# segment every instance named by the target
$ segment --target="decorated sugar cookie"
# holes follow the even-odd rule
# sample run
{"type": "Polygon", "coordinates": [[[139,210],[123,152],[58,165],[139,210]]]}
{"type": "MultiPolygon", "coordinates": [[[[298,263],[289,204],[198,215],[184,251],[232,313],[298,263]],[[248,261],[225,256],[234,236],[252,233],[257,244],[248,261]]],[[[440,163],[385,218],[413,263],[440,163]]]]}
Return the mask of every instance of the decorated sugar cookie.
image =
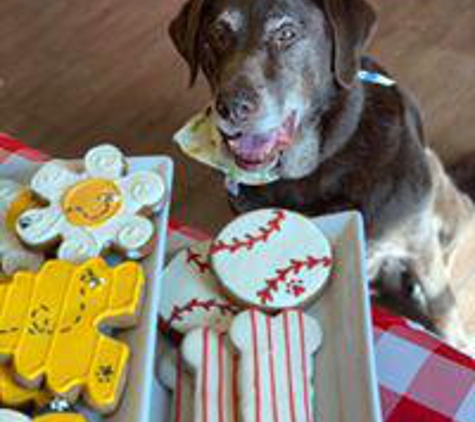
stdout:
{"type": "Polygon", "coordinates": [[[33,422],[88,422],[86,418],[83,415],[75,413],[53,413],[45,415],[39,416],[33,419],[33,422]]]}
{"type": "Polygon", "coordinates": [[[14,379],[14,374],[12,369],[8,366],[4,365],[0,365],[0,404],[4,406],[14,407],[15,408],[24,406],[33,403],[41,406],[48,402],[51,398],[49,394],[42,390],[34,389],[33,390],[27,389],[19,385],[14,379]]]}
{"type": "Polygon", "coordinates": [[[332,257],[330,244],[318,228],[309,220],[299,214],[277,209],[256,211],[239,217],[222,231],[215,241],[210,251],[212,265],[223,287],[227,289],[231,295],[248,304],[271,310],[296,307],[304,304],[319,293],[325,285],[330,273],[332,262],[332,257]]]}
{"type": "Polygon", "coordinates": [[[194,419],[194,403],[192,399],[194,389],[192,377],[186,367],[179,349],[168,348],[161,357],[158,373],[160,382],[172,393],[171,416],[169,420],[175,422],[192,422],[194,419]]]}
{"type": "Polygon", "coordinates": [[[145,284],[144,274],[140,265],[131,261],[111,269],[101,258],[94,258],[79,266],[63,261],[49,261],[36,273],[21,272],[16,274],[12,282],[0,285],[0,356],[4,359],[12,359],[16,374],[23,384],[31,388],[39,386],[44,379],[49,391],[73,402],[81,392],[87,403],[102,414],[114,411],[119,401],[124,386],[130,353],[128,346],[103,335],[99,329],[132,327],[137,321],[145,284]]]}
{"type": "Polygon", "coordinates": [[[42,256],[38,253],[27,250],[19,241],[16,236],[15,229],[16,221],[21,214],[28,209],[38,207],[38,203],[33,197],[32,193],[28,189],[13,181],[5,179],[0,179],[0,273],[10,275],[19,270],[37,270],[41,264],[42,260],[42,256]]]}
{"type": "Polygon", "coordinates": [[[185,333],[195,328],[209,326],[219,331],[226,331],[233,317],[240,309],[233,304],[220,292],[218,282],[211,269],[209,262],[209,255],[210,242],[204,242],[186,249],[177,255],[167,267],[163,279],[163,296],[161,308],[161,315],[165,328],[174,330],[180,333],[185,333]]]}
{"type": "Polygon", "coordinates": [[[313,359],[322,342],[322,335],[318,322],[314,319],[305,315],[300,311],[287,311],[273,318],[253,310],[242,313],[236,317],[230,330],[230,336],[240,355],[239,387],[243,422],[275,422],[282,421],[305,422],[314,422],[313,367],[313,359]]]}
{"type": "Polygon", "coordinates": [[[237,385],[238,363],[238,356],[234,351],[232,346],[228,340],[226,334],[220,334],[208,328],[201,328],[190,333],[185,337],[182,350],[184,360],[191,368],[195,374],[194,407],[194,422],[239,422],[239,398],[237,385]]]}
{"type": "Polygon", "coordinates": [[[22,413],[9,409],[0,409],[0,422],[33,422],[31,418],[22,413]]]}
{"type": "Polygon", "coordinates": [[[52,161],[42,166],[31,181],[31,189],[50,204],[46,208],[30,210],[22,214],[16,225],[19,236],[26,244],[36,248],[47,246],[57,241],[61,241],[58,253],[59,258],[78,263],[88,258],[98,256],[106,249],[113,247],[133,259],[140,257],[147,253],[155,235],[154,225],[144,214],[160,206],[164,199],[165,187],[161,177],[153,172],[139,171],[128,174],[124,156],[115,146],[103,145],[92,149],[86,154],[83,173],[75,173],[59,162],[52,161]]]}

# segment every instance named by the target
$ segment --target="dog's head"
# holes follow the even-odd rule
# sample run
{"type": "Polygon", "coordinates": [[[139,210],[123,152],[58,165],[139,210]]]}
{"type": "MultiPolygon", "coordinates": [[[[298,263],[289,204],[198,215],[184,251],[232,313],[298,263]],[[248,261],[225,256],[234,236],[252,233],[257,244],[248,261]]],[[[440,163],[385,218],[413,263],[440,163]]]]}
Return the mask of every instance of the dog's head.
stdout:
{"type": "Polygon", "coordinates": [[[318,165],[319,149],[318,140],[311,132],[335,91],[351,89],[359,66],[361,54],[372,32],[376,18],[373,9],[363,0],[189,0],[170,27],[170,32],[176,47],[189,64],[192,84],[202,69],[214,95],[214,115],[217,125],[238,165],[250,171],[269,166],[279,166],[282,178],[297,178],[309,175],[318,165]]]}

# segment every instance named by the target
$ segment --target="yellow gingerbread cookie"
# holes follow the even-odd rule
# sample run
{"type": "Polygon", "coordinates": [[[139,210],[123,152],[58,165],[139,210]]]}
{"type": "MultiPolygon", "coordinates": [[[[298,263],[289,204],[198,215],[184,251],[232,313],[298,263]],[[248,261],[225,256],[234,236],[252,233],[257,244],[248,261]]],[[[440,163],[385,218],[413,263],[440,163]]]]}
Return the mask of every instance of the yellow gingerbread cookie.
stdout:
{"type": "Polygon", "coordinates": [[[74,413],[53,413],[45,415],[39,416],[33,419],[33,422],[87,422],[87,419],[83,415],[74,413]]]}
{"type": "Polygon", "coordinates": [[[155,236],[155,228],[151,220],[144,216],[162,205],[165,195],[165,185],[159,173],[148,171],[127,172],[125,156],[113,145],[103,145],[92,149],[86,155],[84,161],[84,171],[80,173],[72,171],[63,163],[52,161],[42,166],[32,179],[31,188],[37,195],[49,203],[47,207],[28,211],[22,214],[16,224],[17,233],[23,242],[34,248],[44,248],[59,241],[58,258],[77,263],[89,258],[99,256],[103,251],[113,247],[133,259],[139,258],[150,252],[155,236]]]}
{"type": "Polygon", "coordinates": [[[0,409],[0,422],[87,422],[87,419],[83,416],[79,414],[73,413],[54,413],[38,416],[33,419],[27,416],[22,413],[8,409],[0,409]]]}
{"type": "Polygon", "coordinates": [[[42,390],[34,389],[27,389],[19,385],[14,379],[14,374],[9,366],[0,365],[0,405],[17,408],[33,403],[40,407],[46,404],[51,398],[49,394],[42,390]]]}
{"type": "Polygon", "coordinates": [[[58,260],[46,262],[38,273],[20,272],[15,275],[12,282],[0,285],[0,358],[12,359],[16,376],[28,388],[39,387],[44,379],[47,389],[54,394],[65,398],[69,401],[75,401],[81,393],[89,405],[103,414],[115,411],[123,390],[130,353],[128,346],[101,334],[100,329],[130,327],[137,323],[145,282],[144,272],[138,263],[128,262],[111,269],[102,258],[94,258],[80,265],[58,260]]]}
{"type": "MultiPolygon", "coordinates": [[[[30,191],[23,186],[9,179],[0,179],[0,272],[9,275],[20,269],[36,271],[42,263],[42,256],[38,253],[27,250],[19,241],[16,236],[15,228],[18,217],[27,210],[39,206],[37,202],[30,191]]],[[[0,276],[0,282],[4,280],[4,276],[0,276]]]]}

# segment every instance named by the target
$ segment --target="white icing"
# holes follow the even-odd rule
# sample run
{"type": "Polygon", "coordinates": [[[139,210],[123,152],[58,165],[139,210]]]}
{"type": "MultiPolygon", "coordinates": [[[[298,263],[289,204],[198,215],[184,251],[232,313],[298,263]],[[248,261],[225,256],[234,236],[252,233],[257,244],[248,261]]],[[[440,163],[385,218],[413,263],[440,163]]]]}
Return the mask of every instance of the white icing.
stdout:
{"type": "Polygon", "coordinates": [[[124,178],[121,182],[121,186],[124,192],[126,192],[129,206],[131,210],[136,209],[140,209],[144,207],[155,208],[161,203],[165,195],[165,186],[162,178],[158,175],[154,173],[141,171],[132,174],[124,178]]]}
{"type": "Polygon", "coordinates": [[[235,297],[244,302],[264,309],[275,310],[301,306],[317,295],[325,286],[331,271],[331,248],[328,241],[312,221],[298,214],[282,210],[272,209],[257,211],[241,216],[225,228],[218,236],[214,243],[211,254],[211,261],[223,287],[235,297]]]}
{"type": "Polygon", "coordinates": [[[175,422],[192,422],[194,417],[194,403],[192,399],[194,387],[193,378],[188,371],[179,350],[167,345],[160,358],[160,362],[158,370],[158,376],[159,380],[172,394],[171,416],[169,420],[175,422]]]}
{"type": "Polygon", "coordinates": [[[237,391],[233,390],[238,386],[233,377],[237,374],[236,370],[238,363],[237,356],[235,357],[232,347],[225,334],[219,334],[207,328],[202,328],[191,332],[185,337],[182,347],[182,354],[185,361],[192,369],[195,375],[194,382],[195,387],[194,394],[194,422],[237,422],[238,408],[237,391]]]}
{"type": "Polygon", "coordinates": [[[126,252],[131,252],[138,251],[145,246],[152,240],[155,231],[154,226],[150,220],[144,217],[138,216],[132,216],[124,219],[117,233],[117,245],[126,252]]]}
{"type": "Polygon", "coordinates": [[[65,190],[69,187],[75,184],[80,180],[79,176],[68,169],[65,164],[58,161],[52,161],[43,165],[33,177],[30,184],[32,190],[47,201],[58,201],[62,196],[65,190]]]}
{"type": "Polygon", "coordinates": [[[238,311],[238,307],[234,305],[220,292],[218,282],[209,264],[208,257],[210,242],[204,242],[182,250],[177,254],[165,269],[162,285],[162,303],[160,309],[160,316],[167,326],[181,333],[185,333],[195,328],[208,326],[220,331],[227,331],[234,315],[238,311]]]}
{"type": "Polygon", "coordinates": [[[31,418],[19,412],[13,410],[7,409],[0,409],[0,422],[32,422],[31,418]]]}
{"type": "Polygon", "coordinates": [[[42,255],[28,250],[19,242],[15,234],[7,226],[6,220],[10,206],[24,190],[25,188],[13,181],[4,179],[0,179],[0,273],[11,275],[20,270],[27,270],[36,271],[40,266],[43,260],[42,255]]]}
{"type": "Polygon", "coordinates": [[[51,208],[45,208],[41,209],[33,209],[25,212],[17,219],[16,228],[18,234],[23,241],[29,245],[34,246],[39,246],[58,238],[62,229],[62,224],[60,212],[51,212],[51,208]]]}
{"type": "Polygon", "coordinates": [[[137,172],[126,174],[126,159],[117,148],[110,145],[104,145],[92,149],[86,154],[84,173],[74,173],[59,162],[51,162],[42,166],[32,180],[32,188],[39,196],[48,201],[49,205],[40,210],[31,210],[23,214],[17,224],[17,232],[22,241],[31,246],[38,247],[49,244],[58,239],[62,242],[59,249],[59,255],[77,263],[87,258],[98,256],[103,250],[115,246],[129,258],[141,258],[146,251],[142,249],[154,240],[155,229],[150,219],[139,214],[151,208],[155,209],[163,204],[165,193],[165,186],[161,176],[153,172],[137,172]],[[105,208],[105,217],[94,224],[80,224],[68,218],[63,208],[63,202],[74,188],[91,180],[98,181],[103,180],[105,184],[111,184],[118,192],[111,202],[111,192],[104,196],[98,195],[93,205],[105,208]],[[112,206],[113,212],[108,213],[112,206]]]}
{"type": "Polygon", "coordinates": [[[81,230],[76,230],[75,234],[68,237],[62,242],[58,250],[58,259],[65,260],[78,264],[87,260],[90,258],[95,257],[100,255],[102,249],[100,244],[88,232],[81,230]]]}
{"type": "Polygon", "coordinates": [[[314,374],[314,357],[322,342],[322,334],[318,322],[314,319],[298,311],[287,311],[274,318],[255,311],[248,311],[236,317],[230,330],[230,335],[233,343],[240,352],[240,361],[239,384],[243,422],[274,422],[279,421],[314,422],[315,402],[312,378],[314,374]]]}
{"type": "Polygon", "coordinates": [[[121,177],[125,173],[126,167],[125,159],[121,151],[115,146],[106,144],[93,148],[87,152],[84,159],[86,172],[93,177],[96,177],[110,179],[116,179],[121,177]]]}

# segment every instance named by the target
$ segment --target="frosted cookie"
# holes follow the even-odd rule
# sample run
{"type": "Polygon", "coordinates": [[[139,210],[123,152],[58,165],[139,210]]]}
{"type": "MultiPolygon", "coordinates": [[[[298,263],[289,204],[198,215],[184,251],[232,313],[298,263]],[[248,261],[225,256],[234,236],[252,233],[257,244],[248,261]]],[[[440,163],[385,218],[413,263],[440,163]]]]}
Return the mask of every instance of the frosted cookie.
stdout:
{"type": "Polygon", "coordinates": [[[171,414],[169,420],[172,422],[192,422],[194,419],[194,403],[192,399],[194,393],[193,378],[186,369],[180,350],[172,348],[167,348],[161,357],[158,372],[158,376],[160,381],[172,394],[171,414]]]}
{"type": "Polygon", "coordinates": [[[13,410],[7,409],[0,409],[0,422],[32,422],[32,419],[22,413],[13,410]]]}
{"type": "Polygon", "coordinates": [[[71,413],[53,413],[39,416],[34,418],[32,422],[88,422],[86,418],[83,415],[75,413],[71,413]]]}
{"type": "Polygon", "coordinates": [[[161,205],[165,196],[165,186],[161,176],[153,172],[143,171],[127,173],[125,157],[115,146],[103,145],[92,149],[86,155],[84,161],[84,172],[78,173],[72,171],[59,162],[52,161],[42,166],[31,181],[31,189],[40,197],[50,203],[46,208],[30,210],[22,214],[15,225],[20,239],[31,247],[44,248],[60,240],[58,258],[78,263],[101,254],[105,250],[113,247],[130,258],[136,259],[150,252],[155,235],[154,224],[145,215],[161,205]]]}
{"type": "Polygon", "coordinates": [[[307,302],[322,290],[330,274],[332,263],[331,247],[328,241],[317,227],[311,221],[296,213],[275,209],[267,209],[253,212],[240,217],[226,227],[218,236],[210,250],[212,265],[223,287],[234,297],[247,304],[271,310],[297,307],[307,302]]]}
{"type": "Polygon", "coordinates": [[[4,365],[0,365],[0,405],[17,408],[22,407],[31,403],[35,403],[39,406],[45,405],[50,399],[52,397],[44,391],[35,389],[31,390],[20,386],[14,379],[14,371],[8,366],[4,365]]]}
{"type": "Polygon", "coordinates": [[[194,406],[194,422],[239,422],[239,403],[237,383],[238,363],[238,356],[234,351],[225,334],[219,334],[207,328],[202,328],[189,333],[185,338],[182,347],[183,358],[190,367],[195,375],[194,406]]]}
{"type": "Polygon", "coordinates": [[[38,269],[42,262],[42,256],[38,253],[27,250],[18,240],[15,232],[15,228],[18,217],[28,209],[40,206],[30,191],[21,185],[13,181],[5,179],[0,179],[0,273],[10,275],[19,270],[30,270],[34,271],[38,269]]]}
{"type": "Polygon", "coordinates": [[[314,422],[314,403],[312,378],[313,374],[313,357],[322,343],[322,335],[318,322],[299,311],[287,311],[273,318],[253,310],[239,315],[234,321],[230,330],[230,336],[240,355],[239,387],[243,422],[275,422],[282,421],[305,422],[314,422]]]}
{"type": "Polygon", "coordinates": [[[16,376],[28,388],[38,387],[44,379],[47,387],[53,394],[74,402],[81,393],[92,408],[102,413],[115,411],[123,390],[130,353],[128,346],[101,334],[105,328],[124,328],[134,326],[138,319],[145,282],[144,274],[140,265],[133,261],[111,268],[99,257],[78,266],[64,261],[49,261],[36,273],[21,272],[16,274],[12,282],[0,285],[0,358],[13,360],[16,376]]]}
{"type": "Polygon", "coordinates": [[[240,309],[231,303],[220,291],[218,282],[209,263],[209,252],[210,242],[203,242],[182,251],[170,262],[165,271],[162,286],[162,303],[160,313],[164,329],[172,329],[180,333],[186,333],[192,329],[207,326],[211,327],[219,331],[226,331],[233,317],[240,309]]]}

